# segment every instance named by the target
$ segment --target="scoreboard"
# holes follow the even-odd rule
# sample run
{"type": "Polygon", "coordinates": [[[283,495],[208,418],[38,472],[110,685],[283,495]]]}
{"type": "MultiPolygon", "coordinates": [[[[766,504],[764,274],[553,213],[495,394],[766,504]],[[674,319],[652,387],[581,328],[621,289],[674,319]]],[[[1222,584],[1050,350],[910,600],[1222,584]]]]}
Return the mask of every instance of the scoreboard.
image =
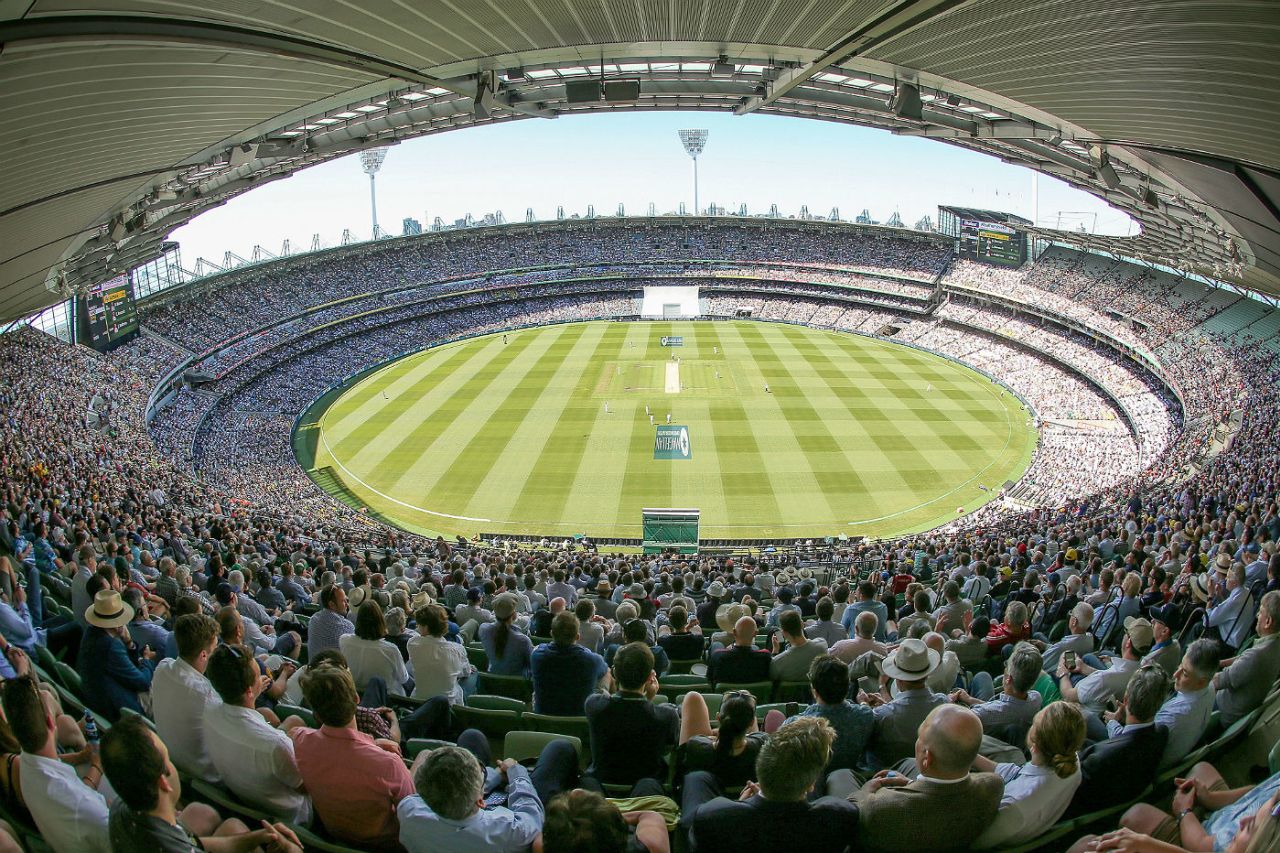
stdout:
{"type": "Polygon", "coordinates": [[[130,340],[138,334],[139,324],[133,289],[128,275],[122,275],[92,287],[77,301],[79,342],[100,351],[106,351],[130,340]]]}
{"type": "Polygon", "coordinates": [[[958,256],[987,263],[1014,267],[1021,266],[1026,260],[1026,234],[1006,224],[970,219],[960,219],[958,256]]]}

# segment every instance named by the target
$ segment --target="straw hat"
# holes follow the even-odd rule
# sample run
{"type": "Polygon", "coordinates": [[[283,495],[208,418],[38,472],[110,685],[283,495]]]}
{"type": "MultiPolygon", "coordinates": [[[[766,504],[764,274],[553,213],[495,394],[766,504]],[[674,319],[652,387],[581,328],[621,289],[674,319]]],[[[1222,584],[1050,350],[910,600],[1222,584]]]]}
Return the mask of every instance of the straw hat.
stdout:
{"type": "Polygon", "coordinates": [[[751,615],[749,609],[741,603],[719,605],[716,611],[716,623],[721,630],[727,633],[732,633],[735,625],[742,617],[751,615]]]}
{"type": "Polygon", "coordinates": [[[894,679],[905,681],[922,681],[940,665],[941,657],[938,652],[928,648],[921,639],[907,639],[902,641],[898,648],[885,657],[881,666],[883,673],[894,679]]]}
{"type": "Polygon", "coordinates": [[[719,599],[726,595],[726,589],[724,585],[721,581],[717,580],[711,583],[707,589],[707,594],[710,596],[719,599]]]}
{"type": "Polygon", "coordinates": [[[369,597],[370,589],[365,586],[359,586],[352,589],[348,596],[348,602],[349,610],[353,612],[357,610],[369,597]]]}
{"type": "Polygon", "coordinates": [[[132,607],[123,601],[119,592],[111,589],[104,589],[96,593],[92,607],[86,610],[85,619],[92,625],[103,628],[113,628],[125,625],[133,619],[134,611],[132,607]]]}
{"type": "Polygon", "coordinates": [[[1194,598],[1199,602],[1204,603],[1208,601],[1209,597],[1208,583],[1206,577],[1202,574],[1193,574],[1188,581],[1188,586],[1194,598]]]}

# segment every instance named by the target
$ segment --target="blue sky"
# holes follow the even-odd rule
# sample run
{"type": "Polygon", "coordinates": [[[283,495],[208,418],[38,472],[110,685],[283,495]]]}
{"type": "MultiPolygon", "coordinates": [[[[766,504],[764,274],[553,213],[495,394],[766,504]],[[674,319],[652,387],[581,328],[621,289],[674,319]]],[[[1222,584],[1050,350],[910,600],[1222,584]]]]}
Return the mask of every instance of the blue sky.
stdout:
{"type": "MultiPolygon", "coordinates": [[[[811,213],[825,215],[837,206],[843,218],[852,219],[865,208],[880,222],[898,210],[908,226],[943,203],[992,208],[1032,217],[1031,171],[945,143],[835,123],[773,116],[738,117],[719,113],[619,113],[534,119],[449,132],[402,143],[390,149],[378,178],[378,214],[381,227],[399,234],[403,217],[414,217],[428,226],[437,215],[449,223],[470,213],[477,218],[500,208],[509,221],[522,221],[529,206],[541,218],[553,218],[558,204],[570,214],[594,205],[598,215],[612,215],[621,201],[629,214],[643,214],[652,200],[660,212],[676,209],[681,200],[692,210],[692,171],[675,132],[681,128],[708,128],[709,142],[699,162],[701,202],[765,212],[773,202],[787,215],[807,204],[811,213]]],[[[310,169],[227,202],[174,233],[189,269],[200,256],[219,263],[228,249],[248,258],[256,244],[277,253],[285,237],[305,249],[317,231],[325,245],[337,244],[345,227],[362,239],[370,235],[368,180],[354,155],[310,169]]],[[[1101,233],[1130,234],[1129,218],[1096,198],[1043,175],[1039,182],[1039,223],[1070,228],[1083,221],[1101,233]]]]}

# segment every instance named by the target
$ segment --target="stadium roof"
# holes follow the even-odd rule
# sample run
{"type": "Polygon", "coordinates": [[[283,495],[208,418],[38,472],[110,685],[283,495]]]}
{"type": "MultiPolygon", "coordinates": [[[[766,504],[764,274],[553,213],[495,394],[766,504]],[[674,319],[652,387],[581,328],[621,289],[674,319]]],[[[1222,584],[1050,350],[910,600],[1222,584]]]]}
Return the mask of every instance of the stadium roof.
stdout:
{"type": "Polygon", "coordinates": [[[1280,294],[1280,113],[1273,105],[1280,74],[1280,5],[1269,0],[673,0],[474,0],[470,3],[315,0],[301,5],[275,0],[0,0],[0,320],[26,315],[83,286],[153,258],[167,233],[233,195],[353,150],[477,124],[615,109],[757,112],[842,121],[944,140],[1039,169],[1104,198],[1140,221],[1143,234],[1132,239],[1066,235],[1067,240],[1213,276],[1272,295],[1280,294]],[[566,82],[639,80],[637,100],[567,102],[566,82]]]}
{"type": "Polygon", "coordinates": [[[939,206],[939,210],[945,210],[961,218],[981,220],[991,222],[1022,226],[1032,226],[1032,221],[1020,216],[1005,212],[965,207],[947,206],[939,206]]]}

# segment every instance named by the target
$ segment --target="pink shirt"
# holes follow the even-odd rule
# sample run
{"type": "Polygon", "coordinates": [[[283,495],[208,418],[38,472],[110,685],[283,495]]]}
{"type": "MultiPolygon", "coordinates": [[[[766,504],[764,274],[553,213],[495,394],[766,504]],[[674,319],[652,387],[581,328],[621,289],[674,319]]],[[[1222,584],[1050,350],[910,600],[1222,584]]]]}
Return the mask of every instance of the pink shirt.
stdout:
{"type": "Polygon", "coordinates": [[[377,746],[371,737],[356,730],[325,725],[319,729],[297,728],[292,731],[295,757],[306,790],[311,797],[315,812],[328,832],[336,839],[353,844],[391,850],[402,850],[398,842],[399,825],[395,810],[400,800],[415,793],[411,777],[401,757],[377,746]]]}

